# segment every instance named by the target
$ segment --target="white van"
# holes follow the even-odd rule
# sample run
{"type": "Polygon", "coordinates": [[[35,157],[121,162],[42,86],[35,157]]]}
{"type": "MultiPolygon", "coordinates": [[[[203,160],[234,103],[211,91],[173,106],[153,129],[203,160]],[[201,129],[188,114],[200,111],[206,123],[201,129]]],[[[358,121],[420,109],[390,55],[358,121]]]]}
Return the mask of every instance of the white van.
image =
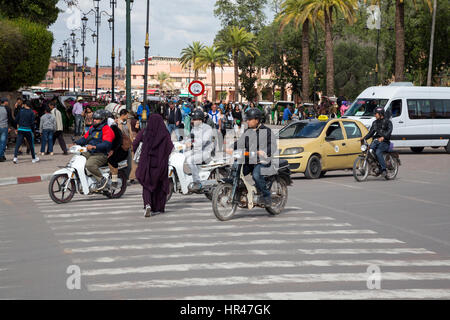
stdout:
{"type": "Polygon", "coordinates": [[[374,109],[381,105],[392,117],[393,126],[392,141],[396,147],[410,147],[412,151],[417,152],[423,151],[424,147],[445,147],[450,154],[450,87],[425,87],[403,86],[393,84],[389,86],[370,87],[362,92],[347,111],[343,118],[348,118],[358,120],[369,128],[375,119],[374,114],[374,109]]]}

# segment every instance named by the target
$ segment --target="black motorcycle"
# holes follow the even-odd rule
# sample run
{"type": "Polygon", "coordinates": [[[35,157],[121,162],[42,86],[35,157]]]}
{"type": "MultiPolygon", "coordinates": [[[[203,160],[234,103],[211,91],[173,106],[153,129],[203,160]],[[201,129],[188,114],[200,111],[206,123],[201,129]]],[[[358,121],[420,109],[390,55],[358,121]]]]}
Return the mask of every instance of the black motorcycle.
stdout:
{"type": "Polygon", "coordinates": [[[230,220],[236,212],[237,208],[245,208],[250,210],[256,207],[264,208],[272,215],[278,215],[283,211],[288,199],[288,191],[287,187],[292,184],[291,173],[287,160],[280,160],[279,167],[272,163],[268,169],[271,174],[266,176],[266,180],[267,186],[271,193],[272,202],[270,206],[265,206],[263,197],[254,185],[252,177],[244,175],[244,164],[239,161],[243,156],[248,157],[249,153],[236,152],[233,154],[234,162],[229,177],[225,179],[220,179],[218,185],[214,191],[212,201],[213,211],[218,220],[225,221],[230,220]]]}
{"type": "MultiPolygon", "coordinates": [[[[381,175],[381,169],[375,153],[370,147],[365,139],[361,147],[362,154],[355,160],[353,168],[353,174],[356,181],[361,182],[366,181],[369,175],[377,177],[381,175]]],[[[385,177],[386,180],[391,180],[395,179],[398,173],[401,162],[398,153],[393,151],[393,145],[391,144],[389,151],[384,153],[383,156],[385,160],[387,173],[385,177]]]]}

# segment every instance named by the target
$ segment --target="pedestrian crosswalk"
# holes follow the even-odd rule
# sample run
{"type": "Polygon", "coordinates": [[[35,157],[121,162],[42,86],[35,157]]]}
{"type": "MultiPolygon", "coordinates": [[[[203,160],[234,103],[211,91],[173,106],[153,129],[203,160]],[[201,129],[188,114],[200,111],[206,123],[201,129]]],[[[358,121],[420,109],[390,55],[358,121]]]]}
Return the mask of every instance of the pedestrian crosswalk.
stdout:
{"type": "Polygon", "coordinates": [[[236,299],[240,300],[279,299],[411,299],[450,298],[450,257],[444,257],[426,248],[411,246],[402,239],[383,235],[367,226],[357,226],[327,213],[293,206],[287,207],[282,215],[271,217],[264,210],[240,211],[232,221],[220,222],[213,215],[210,201],[199,195],[184,196],[174,195],[167,207],[167,212],[147,219],[143,218],[142,201],[138,187],[130,189],[123,198],[114,200],[98,197],[91,199],[79,198],[68,204],[62,205],[53,204],[47,195],[32,196],[34,202],[58,240],[65,254],[70,256],[72,263],[80,267],[83,289],[112,298],[151,299],[236,299]],[[380,281],[379,289],[371,289],[367,282],[380,281]],[[375,278],[368,268],[374,266],[381,271],[375,278]]]}

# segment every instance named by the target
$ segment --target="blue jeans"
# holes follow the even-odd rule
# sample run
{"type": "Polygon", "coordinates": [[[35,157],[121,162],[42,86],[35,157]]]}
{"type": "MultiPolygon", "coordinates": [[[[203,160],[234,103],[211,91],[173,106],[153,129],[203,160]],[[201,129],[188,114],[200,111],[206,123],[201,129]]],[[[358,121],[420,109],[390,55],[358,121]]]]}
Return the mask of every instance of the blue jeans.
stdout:
{"type": "Polygon", "coordinates": [[[7,142],[8,136],[8,129],[7,127],[5,128],[0,128],[0,157],[4,157],[4,154],[7,142]]]}
{"type": "Polygon", "coordinates": [[[34,141],[34,134],[30,131],[26,131],[18,130],[18,134],[16,140],[16,144],[14,154],[14,158],[17,158],[19,148],[22,144],[24,139],[25,139],[29,142],[32,159],[36,158],[35,154],[34,141]]]}
{"type": "Polygon", "coordinates": [[[39,152],[43,153],[45,152],[45,148],[47,144],[48,145],[47,152],[49,153],[53,152],[53,133],[55,133],[51,130],[43,130],[42,135],[41,147],[41,151],[39,152]]]}
{"type": "Polygon", "coordinates": [[[179,135],[176,124],[167,124],[167,128],[169,132],[170,135],[175,131],[177,138],[178,141],[179,139],[179,135]]]}
{"type": "Polygon", "coordinates": [[[385,160],[383,156],[383,153],[388,152],[391,145],[385,142],[379,142],[378,140],[374,140],[370,148],[375,152],[379,163],[381,167],[382,171],[386,170],[386,165],[385,160]]]}
{"type": "Polygon", "coordinates": [[[82,134],[82,130],[83,116],[82,118],[81,114],[76,114],[75,117],[75,136],[81,136],[82,134]]]}
{"type": "Polygon", "coordinates": [[[246,175],[252,172],[252,176],[255,182],[256,188],[260,191],[264,198],[269,198],[271,195],[270,191],[267,187],[267,182],[264,175],[261,174],[261,170],[264,166],[266,168],[270,167],[270,164],[265,165],[261,164],[251,165],[245,165],[244,170],[244,175],[246,175]]]}

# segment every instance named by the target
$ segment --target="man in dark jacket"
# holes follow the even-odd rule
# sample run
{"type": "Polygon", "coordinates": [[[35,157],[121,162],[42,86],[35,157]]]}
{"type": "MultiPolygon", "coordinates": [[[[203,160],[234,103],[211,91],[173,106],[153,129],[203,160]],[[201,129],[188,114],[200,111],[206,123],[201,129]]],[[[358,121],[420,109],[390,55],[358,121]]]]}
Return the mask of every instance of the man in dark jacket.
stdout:
{"type": "Polygon", "coordinates": [[[14,125],[14,123],[9,106],[9,100],[6,98],[2,98],[0,101],[0,162],[2,162],[6,161],[6,159],[4,155],[5,150],[8,139],[9,127],[14,125]]]}
{"type": "Polygon", "coordinates": [[[386,175],[386,164],[383,155],[384,152],[388,152],[390,148],[390,140],[393,129],[393,124],[389,119],[385,117],[385,112],[383,107],[377,107],[375,110],[375,115],[376,119],[372,125],[370,130],[368,134],[360,140],[366,140],[374,137],[374,141],[372,143],[370,147],[376,154],[379,163],[381,167],[381,174],[384,178],[386,175]]]}
{"type": "Polygon", "coordinates": [[[13,162],[16,164],[18,163],[18,159],[17,159],[19,148],[23,142],[24,138],[27,140],[30,145],[30,147],[32,158],[32,164],[41,161],[35,154],[34,145],[34,136],[33,132],[35,124],[35,115],[31,107],[31,101],[25,101],[22,108],[18,112],[15,121],[17,125],[17,136],[13,162]]]}
{"type": "Polygon", "coordinates": [[[106,186],[108,181],[102,174],[99,168],[107,164],[108,158],[107,156],[111,149],[115,136],[113,131],[107,124],[106,114],[101,110],[99,110],[94,113],[93,118],[94,124],[83,137],[75,142],[76,144],[87,147],[88,152],[82,153],[87,159],[86,168],[93,176],[97,181],[97,185],[96,192],[103,190],[106,186]]]}
{"type": "Polygon", "coordinates": [[[180,125],[182,120],[182,117],[180,109],[175,107],[175,104],[172,102],[170,102],[169,107],[166,112],[167,127],[170,135],[174,131],[175,131],[177,138],[178,141],[180,137],[180,136],[177,129],[180,125]]]}

